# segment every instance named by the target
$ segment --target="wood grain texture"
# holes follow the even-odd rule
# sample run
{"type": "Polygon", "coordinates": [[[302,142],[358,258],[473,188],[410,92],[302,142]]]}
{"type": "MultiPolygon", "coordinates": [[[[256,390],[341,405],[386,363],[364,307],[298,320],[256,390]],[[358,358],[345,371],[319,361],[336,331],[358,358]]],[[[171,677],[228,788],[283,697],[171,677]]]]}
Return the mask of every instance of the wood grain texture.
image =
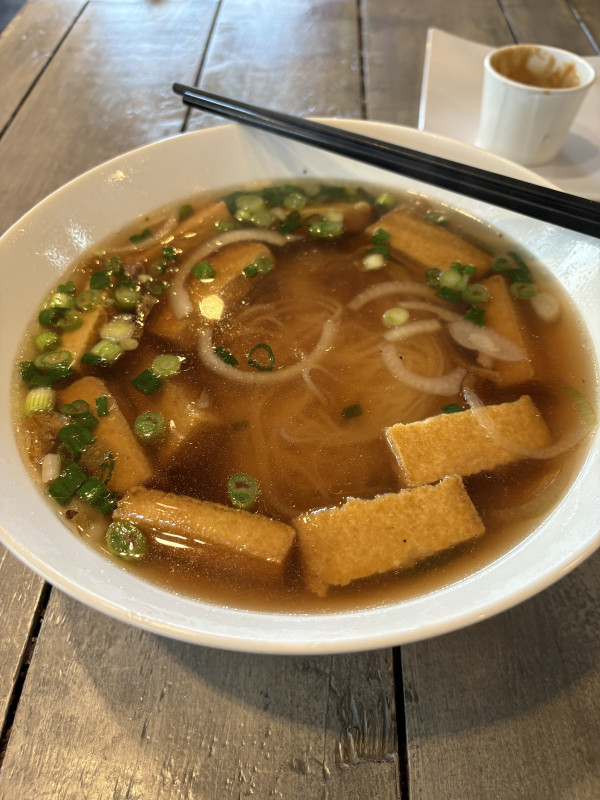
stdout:
{"type": "MultiPolygon", "coordinates": [[[[592,55],[596,52],[579,22],[570,3],[565,0],[548,0],[542,3],[538,0],[500,0],[500,4],[515,35],[515,40],[519,43],[536,43],[560,47],[582,55],[592,55]]],[[[595,17],[598,28],[598,4],[595,2],[595,15],[590,15],[591,20],[595,17]]]]}
{"type": "Polygon", "coordinates": [[[0,133],[4,128],[16,112],[23,99],[52,57],[61,40],[71,26],[84,5],[83,0],[32,0],[24,6],[2,33],[0,52],[0,76],[11,76],[10,80],[0,79],[0,133]],[[12,69],[15,63],[19,64],[19,70],[12,69]]]}
{"type": "Polygon", "coordinates": [[[190,0],[177,0],[169,3],[89,3],[29,95],[0,142],[0,160],[3,190],[11,200],[0,205],[0,232],[53,189],[80,173],[122,152],[180,132],[185,116],[185,109],[171,90],[173,81],[193,82],[217,6],[217,0],[211,0],[198,4],[190,0]],[[24,169],[27,174],[27,185],[23,186],[24,169]]]}
{"type": "Polygon", "coordinates": [[[394,713],[388,693],[392,670],[390,651],[334,657],[276,657],[235,654],[178,643],[115,622],[54,591],[19,707],[0,777],[0,797],[39,800],[47,798],[98,798],[155,800],[205,798],[306,798],[399,800],[398,788],[394,713]]]}
{"type": "Polygon", "coordinates": [[[548,800],[596,800],[600,784],[600,618],[597,612],[600,601],[600,557],[598,553],[572,573],[535,598],[495,618],[463,631],[402,649],[409,751],[410,800],[463,800],[467,796],[483,800],[548,800]]]}
{"type": "Polygon", "coordinates": [[[28,644],[30,632],[34,623],[36,611],[44,583],[39,577],[26,567],[4,548],[0,546],[0,612],[2,644],[0,648],[0,729],[4,725],[19,673],[28,644]]]}
{"type": "Polygon", "coordinates": [[[412,126],[417,126],[427,31],[428,27],[436,27],[465,38],[493,45],[500,45],[513,42],[510,31],[496,0],[464,0],[458,13],[456,4],[442,3],[437,0],[423,0],[416,2],[391,3],[387,0],[363,0],[364,15],[363,28],[366,104],[368,118],[412,126]]]}
{"type": "Polygon", "coordinates": [[[569,0],[569,5],[572,10],[574,15],[583,27],[585,33],[589,38],[595,53],[600,55],[600,8],[598,4],[598,0],[569,0]]]}

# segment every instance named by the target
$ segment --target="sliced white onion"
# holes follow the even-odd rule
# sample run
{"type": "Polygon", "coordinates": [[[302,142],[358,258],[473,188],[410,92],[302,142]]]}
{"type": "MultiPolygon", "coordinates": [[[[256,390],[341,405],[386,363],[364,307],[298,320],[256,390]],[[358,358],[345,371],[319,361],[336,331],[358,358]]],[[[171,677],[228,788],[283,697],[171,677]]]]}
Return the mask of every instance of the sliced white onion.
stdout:
{"type": "Polygon", "coordinates": [[[497,428],[490,419],[485,406],[479,397],[471,390],[466,387],[463,392],[466,401],[475,414],[479,423],[501,448],[517,458],[524,459],[549,459],[562,454],[576,445],[589,433],[591,426],[579,425],[568,432],[552,445],[536,448],[527,448],[507,439],[499,433],[497,428]]]}
{"type": "Polygon", "coordinates": [[[539,292],[530,299],[530,303],[538,317],[545,322],[552,323],[557,321],[560,317],[560,305],[556,297],[549,292],[539,292]]]}
{"type": "Polygon", "coordinates": [[[276,383],[290,380],[302,375],[305,370],[318,362],[323,355],[331,346],[338,326],[334,320],[327,320],[323,326],[320,338],[314,348],[310,353],[295,364],[270,371],[249,371],[239,369],[224,362],[213,348],[213,328],[206,328],[199,333],[198,353],[205,366],[223,377],[228,378],[239,383],[254,384],[261,384],[276,383]]]}
{"type": "Polygon", "coordinates": [[[48,453],[43,457],[41,468],[41,479],[43,483],[48,483],[59,477],[62,466],[61,455],[53,453],[48,453]]]}
{"type": "Polygon", "coordinates": [[[433,313],[442,319],[449,322],[455,321],[461,318],[461,315],[449,309],[431,303],[427,303],[420,301],[413,301],[409,300],[402,302],[402,307],[409,310],[426,311],[433,313]]]}
{"type": "Polygon", "coordinates": [[[111,249],[111,254],[115,254],[122,255],[141,251],[159,244],[174,231],[178,223],[177,215],[171,214],[165,221],[161,228],[150,237],[148,237],[139,242],[126,245],[121,248],[111,249]]]}
{"type": "Polygon", "coordinates": [[[431,290],[428,286],[412,281],[390,281],[370,287],[357,295],[348,303],[348,308],[353,311],[361,308],[366,304],[378,298],[392,294],[410,294],[431,297],[431,290]]]}
{"type": "Polygon", "coordinates": [[[441,323],[435,319],[428,319],[405,323],[390,330],[384,333],[384,338],[388,341],[400,341],[411,337],[417,335],[435,332],[441,328],[441,323]]]}
{"type": "Polygon", "coordinates": [[[281,246],[290,241],[294,241],[299,238],[291,235],[285,236],[273,230],[254,228],[242,228],[224,232],[201,244],[186,260],[179,269],[170,285],[167,293],[171,309],[176,317],[180,319],[188,316],[193,310],[193,305],[184,286],[185,281],[191,270],[196,264],[214,252],[227,245],[244,241],[255,241],[277,246],[281,246]]]}
{"type": "Polygon", "coordinates": [[[402,364],[402,360],[398,357],[393,344],[387,343],[382,346],[381,353],[384,362],[391,375],[401,382],[415,389],[429,394],[451,396],[459,393],[463,378],[467,373],[463,368],[457,367],[450,372],[438,377],[432,377],[420,376],[409,370],[402,364]]]}
{"type": "Polygon", "coordinates": [[[471,350],[475,350],[499,360],[512,362],[526,360],[526,355],[521,347],[492,329],[488,327],[482,327],[474,324],[466,319],[462,318],[449,324],[448,329],[453,339],[462,346],[471,350]]]}

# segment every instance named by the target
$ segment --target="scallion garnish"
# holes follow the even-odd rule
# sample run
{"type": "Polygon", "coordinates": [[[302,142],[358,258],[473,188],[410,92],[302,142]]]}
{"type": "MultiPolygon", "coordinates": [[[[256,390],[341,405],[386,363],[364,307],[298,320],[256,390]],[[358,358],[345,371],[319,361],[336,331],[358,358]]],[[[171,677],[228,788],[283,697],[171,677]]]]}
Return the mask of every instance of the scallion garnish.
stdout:
{"type": "Polygon", "coordinates": [[[192,274],[198,279],[204,282],[209,282],[213,280],[216,275],[215,269],[206,261],[202,261],[195,265],[191,270],[192,274]]]}
{"type": "Polygon", "coordinates": [[[262,371],[270,371],[274,368],[275,356],[270,346],[264,343],[258,343],[252,347],[248,354],[247,359],[248,365],[262,371]],[[266,354],[267,361],[257,359],[254,356],[260,354],[266,354]]]}
{"type": "Polygon", "coordinates": [[[134,423],[134,431],[138,439],[145,444],[158,444],[164,437],[167,430],[166,424],[164,416],[161,412],[147,411],[138,416],[134,423]]]}
{"type": "Polygon", "coordinates": [[[73,308],[75,304],[75,301],[71,294],[57,290],[48,297],[45,304],[45,308],[50,309],[64,309],[73,308]]]}
{"type": "Polygon", "coordinates": [[[181,369],[181,365],[185,358],[183,357],[171,354],[162,354],[154,358],[150,368],[153,373],[160,378],[165,378],[170,377],[178,373],[181,369]]]}
{"type": "Polygon", "coordinates": [[[168,261],[172,261],[177,260],[178,252],[175,248],[167,246],[161,247],[161,254],[162,258],[168,261]]]}
{"type": "Polygon", "coordinates": [[[309,234],[315,238],[334,238],[340,236],[343,232],[343,221],[329,218],[319,218],[310,223],[309,228],[309,234]]]}
{"type": "Polygon", "coordinates": [[[48,412],[53,410],[56,397],[54,390],[49,387],[36,387],[29,390],[25,400],[25,414],[41,412],[48,412]]]}
{"type": "Polygon", "coordinates": [[[161,387],[162,383],[161,379],[157,376],[149,369],[145,369],[137,376],[132,381],[133,386],[141,393],[148,397],[161,387]]]}
{"type": "Polygon", "coordinates": [[[168,284],[163,281],[155,280],[153,279],[148,281],[144,284],[146,291],[150,294],[155,297],[159,297],[167,288],[168,284]]]}
{"type": "Polygon", "coordinates": [[[445,414],[450,414],[460,412],[464,409],[457,403],[449,403],[441,407],[441,411],[445,414]]]}
{"type": "Polygon", "coordinates": [[[97,307],[102,303],[102,297],[98,291],[94,289],[86,289],[79,293],[75,298],[75,303],[78,309],[83,311],[87,311],[97,307]]]}
{"type": "Polygon", "coordinates": [[[524,281],[511,282],[510,291],[513,296],[518,299],[530,299],[536,295],[537,289],[533,283],[524,281]]]}
{"type": "Polygon", "coordinates": [[[179,207],[178,212],[178,218],[179,222],[185,221],[187,219],[191,217],[194,212],[193,206],[186,204],[179,207]]]}
{"type": "Polygon", "coordinates": [[[465,314],[464,318],[476,325],[482,327],[485,325],[485,311],[483,308],[476,306],[471,306],[465,314]]]}
{"type": "Polygon", "coordinates": [[[45,353],[55,348],[60,343],[60,337],[55,331],[43,331],[35,337],[34,342],[36,349],[41,353],[45,353]]]}
{"type": "Polygon", "coordinates": [[[109,550],[112,554],[129,561],[139,560],[144,554],[146,550],[146,539],[143,533],[132,523],[125,521],[120,522],[113,522],[108,527],[105,538],[109,550]]]}
{"type": "Polygon", "coordinates": [[[96,398],[95,401],[98,417],[102,417],[108,415],[109,411],[108,398],[105,394],[96,398]]]}
{"type": "Polygon", "coordinates": [[[59,413],[73,417],[77,417],[83,414],[88,413],[90,408],[88,402],[82,399],[77,399],[71,403],[62,405],[59,413]]]}
{"type": "Polygon", "coordinates": [[[341,415],[346,419],[350,419],[358,417],[363,414],[363,410],[361,404],[357,402],[342,409],[341,415]]]}
{"type": "Polygon", "coordinates": [[[86,474],[79,465],[73,462],[62,471],[59,476],[52,481],[48,487],[48,492],[59,504],[64,505],[68,503],[75,493],[85,482],[87,478],[86,474]]]}
{"type": "Polygon", "coordinates": [[[265,273],[271,270],[274,266],[272,261],[266,256],[260,256],[242,270],[247,277],[255,277],[256,275],[265,273]]]}
{"type": "Polygon", "coordinates": [[[389,207],[393,206],[396,202],[396,198],[390,193],[382,193],[376,197],[375,202],[377,206],[385,207],[389,207]]]}
{"type": "Polygon", "coordinates": [[[80,497],[105,515],[112,514],[118,502],[118,495],[112,490],[108,489],[100,479],[95,477],[90,477],[76,491],[80,497]]]}
{"type": "Polygon", "coordinates": [[[382,228],[378,228],[371,237],[372,244],[380,246],[386,246],[390,238],[391,234],[382,228]]]}
{"type": "Polygon", "coordinates": [[[146,228],[138,234],[135,234],[129,237],[130,241],[135,244],[139,243],[147,239],[152,237],[152,231],[146,228]]]}
{"type": "Polygon", "coordinates": [[[239,362],[233,354],[225,348],[221,347],[215,347],[214,350],[215,354],[223,361],[227,364],[231,366],[237,366],[239,362]]]}
{"type": "Polygon", "coordinates": [[[406,323],[408,320],[410,315],[407,309],[399,307],[395,307],[387,310],[382,316],[382,322],[387,327],[394,327],[406,323]]]}
{"type": "Polygon", "coordinates": [[[362,265],[366,272],[383,268],[386,264],[386,259],[385,255],[374,250],[370,250],[362,257],[362,265]]]}
{"type": "Polygon", "coordinates": [[[33,388],[39,386],[49,386],[72,374],[72,369],[69,367],[54,367],[49,369],[41,370],[35,366],[34,361],[23,361],[19,365],[22,380],[27,383],[29,388],[33,388]]]}
{"type": "Polygon", "coordinates": [[[138,284],[119,285],[113,292],[116,305],[119,309],[127,311],[134,310],[141,297],[141,288],[138,284]]]}
{"type": "Polygon", "coordinates": [[[443,212],[431,210],[426,215],[427,220],[435,224],[440,226],[444,226],[448,224],[449,220],[448,215],[443,212]]]}
{"type": "Polygon", "coordinates": [[[489,298],[489,290],[481,284],[472,284],[465,287],[462,292],[462,299],[469,303],[479,303],[486,302],[489,298]]]}
{"type": "Polygon", "coordinates": [[[69,280],[64,284],[58,285],[58,291],[69,294],[73,294],[76,289],[75,285],[73,281],[69,280]]]}
{"type": "Polygon", "coordinates": [[[93,273],[90,278],[89,288],[93,290],[100,290],[109,288],[111,285],[111,280],[110,275],[108,270],[100,270],[93,273]]]}
{"type": "Polygon", "coordinates": [[[122,355],[124,351],[123,347],[117,342],[107,339],[103,339],[98,342],[86,353],[81,357],[81,361],[87,364],[101,366],[110,366],[116,362],[122,355]]]}
{"type": "Polygon", "coordinates": [[[438,288],[440,281],[441,270],[437,268],[431,268],[426,270],[426,277],[427,283],[430,288],[438,288]]]}
{"type": "Polygon", "coordinates": [[[466,287],[468,278],[462,275],[461,271],[453,266],[442,271],[439,276],[439,283],[440,287],[447,288],[454,290],[461,291],[466,287]]]}
{"type": "Polygon", "coordinates": [[[120,314],[115,316],[101,327],[99,334],[101,339],[113,341],[119,343],[123,340],[133,338],[135,333],[135,316],[127,314],[120,314]]]}
{"type": "Polygon", "coordinates": [[[87,426],[77,421],[60,429],[57,434],[59,440],[69,451],[76,461],[82,452],[95,442],[96,438],[87,426]]]}
{"type": "Polygon", "coordinates": [[[249,475],[244,473],[239,473],[230,477],[227,486],[228,495],[231,503],[237,508],[248,510],[255,506],[259,493],[259,488],[256,480],[249,475]]]}
{"type": "Polygon", "coordinates": [[[72,353],[66,350],[62,349],[42,353],[38,356],[36,358],[33,363],[40,370],[45,371],[57,368],[62,369],[66,369],[70,367],[74,360],[72,353]]]}

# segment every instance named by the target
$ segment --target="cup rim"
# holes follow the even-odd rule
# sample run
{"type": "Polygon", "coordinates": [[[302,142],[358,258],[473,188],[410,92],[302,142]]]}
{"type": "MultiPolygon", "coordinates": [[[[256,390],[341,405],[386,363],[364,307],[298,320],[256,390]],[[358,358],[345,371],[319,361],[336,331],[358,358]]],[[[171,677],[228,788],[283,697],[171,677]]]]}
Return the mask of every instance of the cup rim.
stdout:
{"type": "Polygon", "coordinates": [[[582,92],[588,89],[598,77],[594,68],[585,58],[565,49],[543,44],[529,43],[516,43],[492,49],[484,58],[484,68],[498,79],[511,85],[532,93],[543,94],[562,94],[582,92]],[[524,83],[505,76],[494,67],[492,60],[497,54],[512,50],[520,50],[526,48],[538,48],[554,55],[566,56],[576,64],[581,81],[576,86],[564,87],[542,87],[524,83]]]}

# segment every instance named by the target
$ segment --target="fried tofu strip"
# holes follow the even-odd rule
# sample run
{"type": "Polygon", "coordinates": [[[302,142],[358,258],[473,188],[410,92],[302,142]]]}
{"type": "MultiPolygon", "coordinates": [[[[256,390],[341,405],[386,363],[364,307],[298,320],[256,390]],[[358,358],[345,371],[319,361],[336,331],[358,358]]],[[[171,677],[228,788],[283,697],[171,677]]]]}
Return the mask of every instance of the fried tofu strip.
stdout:
{"type": "Polygon", "coordinates": [[[81,460],[84,467],[100,452],[111,451],[115,458],[114,468],[108,486],[115,491],[121,493],[131,486],[145,482],[151,477],[152,469],[141,444],[136,439],[129,425],[103,381],[95,377],[88,376],[77,380],[61,392],[59,398],[59,406],[72,403],[80,398],[89,404],[91,412],[95,413],[95,399],[104,395],[108,398],[109,413],[99,418],[99,422],[93,432],[97,440],[90,450],[84,453],[81,460]]]}
{"type": "Polygon", "coordinates": [[[464,488],[461,477],[452,476],[435,485],[403,490],[396,494],[385,494],[369,500],[351,498],[342,506],[302,514],[292,522],[297,532],[302,563],[308,588],[323,597],[330,586],[343,586],[355,580],[399,569],[406,569],[436,554],[481,535],[484,531],[484,527],[464,488]]]}
{"type": "Polygon", "coordinates": [[[260,242],[240,242],[226,247],[207,259],[215,271],[214,280],[206,283],[191,275],[186,282],[186,287],[193,305],[198,312],[187,318],[177,319],[165,298],[149,316],[146,327],[150,332],[177,345],[180,349],[193,350],[196,346],[196,338],[194,334],[199,328],[219,320],[232,305],[243,298],[251,286],[252,278],[248,278],[243,272],[244,268],[253,263],[257,258],[265,257],[275,264],[275,259],[270,249],[260,242]]]}
{"type": "Polygon", "coordinates": [[[162,467],[172,464],[204,434],[209,434],[224,423],[216,412],[200,404],[200,390],[193,391],[190,384],[181,382],[174,376],[163,381],[161,388],[149,397],[140,394],[134,400],[138,414],[148,411],[158,411],[164,415],[168,428],[167,436],[156,450],[155,457],[162,467]]]}
{"type": "Polygon", "coordinates": [[[367,232],[371,233],[380,228],[391,234],[387,244],[394,256],[424,271],[429,268],[445,269],[455,261],[476,266],[476,273],[472,280],[477,280],[490,270],[492,262],[491,256],[448,230],[427,220],[415,213],[407,207],[402,206],[387,213],[369,228],[367,232]]]}
{"type": "Polygon", "coordinates": [[[113,515],[113,520],[132,522],[151,538],[155,547],[171,547],[174,557],[193,557],[212,568],[252,578],[257,576],[277,582],[282,581],[295,534],[290,526],[262,515],[163,491],[134,487],[128,491],[119,503],[113,515]]]}
{"type": "Polygon", "coordinates": [[[105,307],[99,306],[98,308],[88,311],[82,313],[82,324],[77,328],[70,331],[66,331],[61,334],[61,343],[60,347],[67,350],[73,355],[75,360],[73,365],[74,369],[78,369],[82,355],[91,349],[99,340],[99,333],[100,329],[108,319],[108,314],[105,307]]]}
{"type": "Polygon", "coordinates": [[[355,203],[332,203],[328,205],[318,206],[309,206],[300,211],[300,217],[309,219],[314,216],[325,216],[331,212],[343,215],[343,228],[345,233],[356,233],[361,231],[371,222],[373,214],[370,204],[365,201],[359,201],[355,203]]]}
{"type": "Polygon", "coordinates": [[[493,428],[493,434],[486,429],[472,409],[450,414],[442,414],[408,424],[399,423],[386,429],[387,440],[396,458],[401,482],[406,486],[417,486],[434,482],[446,476],[455,474],[465,476],[492,469],[519,459],[518,448],[534,449],[549,446],[552,440],[548,429],[536,406],[528,395],[523,395],[518,401],[485,407],[485,414],[493,428]]]}
{"type": "Polygon", "coordinates": [[[486,326],[497,332],[520,347],[527,355],[527,360],[511,362],[495,360],[493,367],[492,380],[501,385],[511,385],[532,379],[534,375],[534,370],[523,333],[523,324],[516,304],[518,301],[513,300],[506,282],[501,275],[495,275],[482,282],[489,292],[489,298],[484,305],[486,326]]]}

